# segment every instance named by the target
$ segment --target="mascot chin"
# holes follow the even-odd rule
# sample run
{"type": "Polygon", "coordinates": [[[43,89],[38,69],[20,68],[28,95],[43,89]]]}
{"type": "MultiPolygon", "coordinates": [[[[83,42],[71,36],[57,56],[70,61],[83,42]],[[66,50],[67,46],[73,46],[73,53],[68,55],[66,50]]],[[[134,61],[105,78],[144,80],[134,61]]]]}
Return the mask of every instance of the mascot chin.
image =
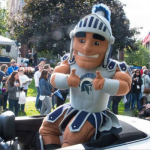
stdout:
{"type": "Polygon", "coordinates": [[[70,53],[68,56],[67,54],[63,56],[63,61],[60,65],[55,68],[54,72],[51,77],[51,84],[58,89],[62,90],[70,88],[70,103],[65,104],[59,107],[45,117],[39,131],[43,139],[44,147],[46,149],[56,149],[61,147],[65,147],[81,143],[89,142],[92,137],[95,141],[98,132],[109,131],[112,127],[117,128],[122,128],[116,116],[111,112],[107,108],[108,101],[110,96],[118,96],[127,94],[130,89],[131,83],[131,72],[129,68],[125,62],[118,62],[114,60],[110,59],[111,51],[111,46],[114,42],[114,38],[112,34],[110,23],[110,12],[107,6],[103,4],[93,5],[92,13],[82,18],[71,32],[70,34],[71,42],[70,49],[70,53]],[[59,136],[63,135],[63,142],[61,145],[59,136]]]}

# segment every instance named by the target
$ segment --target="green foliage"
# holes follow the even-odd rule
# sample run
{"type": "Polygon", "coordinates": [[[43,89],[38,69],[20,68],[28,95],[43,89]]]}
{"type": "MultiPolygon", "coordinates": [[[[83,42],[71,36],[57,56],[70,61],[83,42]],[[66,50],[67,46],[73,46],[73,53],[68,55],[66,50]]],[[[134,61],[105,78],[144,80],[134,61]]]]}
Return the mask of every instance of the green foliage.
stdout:
{"type": "Polygon", "coordinates": [[[0,6],[0,35],[5,35],[5,33],[7,30],[7,24],[6,20],[7,14],[5,9],[2,9],[0,6]]]}
{"type": "Polygon", "coordinates": [[[37,54],[39,59],[41,57],[46,58],[46,63],[50,63],[51,67],[55,67],[59,61],[58,57],[56,56],[58,55],[54,55],[53,52],[54,51],[50,51],[46,50],[47,51],[38,52],[37,54]],[[52,62],[51,63],[51,61],[52,61],[52,62]]]}
{"type": "Polygon", "coordinates": [[[115,55],[118,52],[115,50],[122,50],[126,47],[132,47],[132,50],[134,50],[133,43],[135,42],[134,35],[139,33],[136,28],[132,29],[129,28],[130,26],[129,20],[126,17],[125,13],[123,9],[124,5],[117,0],[89,0],[91,1],[83,0],[47,0],[43,1],[35,0],[25,5],[23,12],[15,16],[16,17],[9,18],[10,22],[9,26],[10,32],[13,38],[22,43],[30,44],[35,47],[38,52],[45,51],[53,52],[54,55],[58,54],[62,55],[62,51],[69,51],[70,43],[69,33],[74,27],[81,18],[86,15],[91,13],[91,9],[94,4],[99,3],[103,3],[109,6],[112,13],[111,22],[112,31],[114,36],[116,40],[112,50],[115,55]]]}
{"type": "Polygon", "coordinates": [[[141,66],[147,66],[148,62],[149,64],[150,56],[150,51],[145,48],[141,43],[141,41],[138,41],[138,42],[133,45],[133,46],[137,48],[137,49],[136,51],[132,51],[130,47],[129,49],[131,50],[129,51],[126,50],[125,53],[125,61],[126,61],[128,65],[141,66]]]}

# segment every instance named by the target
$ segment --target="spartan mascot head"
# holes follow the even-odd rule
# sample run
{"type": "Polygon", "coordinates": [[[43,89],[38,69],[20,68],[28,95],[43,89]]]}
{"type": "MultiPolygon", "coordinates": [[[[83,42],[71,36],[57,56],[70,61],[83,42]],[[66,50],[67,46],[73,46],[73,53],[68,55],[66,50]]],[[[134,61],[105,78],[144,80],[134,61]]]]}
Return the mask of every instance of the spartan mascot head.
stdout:
{"type": "MultiPolygon", "coordinates": [[[[74,30],[71,31],[70,36],[71,40],[70,51],[70,60],[72,59],[73,53],[73,46],[75,35],[80,32],[86,32],[100,35],[101,36],[106,40],[108,41],[108,43],[105,55],[103,59],[103,65],[106,66],[110,57],[111,53],[111,46],[114,42],[115,39],[114,38],[112,34],[112,32],[110,24],[110,14],[111,14],[107,6],[103,4],[98,4],[100,5],[94,5],[92,9],[92,13],[86,16],[79,21],[75,27],[74,30]]],[[[101,65],[100,63],[99,65],[101,65]]]]}

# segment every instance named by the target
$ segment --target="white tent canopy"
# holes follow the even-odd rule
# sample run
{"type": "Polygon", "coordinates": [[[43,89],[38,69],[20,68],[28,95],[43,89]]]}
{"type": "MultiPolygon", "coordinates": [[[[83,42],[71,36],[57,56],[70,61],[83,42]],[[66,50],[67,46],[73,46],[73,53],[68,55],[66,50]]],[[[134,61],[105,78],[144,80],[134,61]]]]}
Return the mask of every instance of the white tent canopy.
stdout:
{"type": "Polygon", "coordinates": [[[8,38],[4,37],[0,35],[0,45],[15,45],[15,41],[12,40],[8,38]]]}

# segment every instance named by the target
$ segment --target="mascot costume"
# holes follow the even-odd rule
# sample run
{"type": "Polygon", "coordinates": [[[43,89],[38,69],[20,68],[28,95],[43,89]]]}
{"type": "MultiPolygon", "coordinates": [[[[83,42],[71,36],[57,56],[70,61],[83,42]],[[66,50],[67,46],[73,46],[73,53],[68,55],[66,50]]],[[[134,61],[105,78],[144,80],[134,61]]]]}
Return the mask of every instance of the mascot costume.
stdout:
{"type": "Polygon", "coordinates": [[[43,139],[45,149],[56,149],[62,147],[70,146],[76,144],[88,142],[92,137],[95,141],[98,132],[109,131],[113,127],[118,128],[122,128],[116,116],[107,108],[108,101],[110,95],[115,96],[125,95],[130,90],[131,82],[131,72],[129,68],[125,62],[119,62],[110,59],[111,53],[111,46],[114,42],[114,38],[112,34],[110,23],[110,12],[107,6],[103,4],[93,5],[92,13],[82,18],[71,32],[70,35],[71,41],[70,50],[70,54],[63,57],[63,61],[60,66],[56,67],[51,77],[51,84],[55,87],[62,90],[70,88],[70,103],[65,104],[59,107],[55,110],[46,116],[39,131],[43,139]],[[59,136],[63,135],[63,141],[62,145],[61,145],[59,136]]]}

